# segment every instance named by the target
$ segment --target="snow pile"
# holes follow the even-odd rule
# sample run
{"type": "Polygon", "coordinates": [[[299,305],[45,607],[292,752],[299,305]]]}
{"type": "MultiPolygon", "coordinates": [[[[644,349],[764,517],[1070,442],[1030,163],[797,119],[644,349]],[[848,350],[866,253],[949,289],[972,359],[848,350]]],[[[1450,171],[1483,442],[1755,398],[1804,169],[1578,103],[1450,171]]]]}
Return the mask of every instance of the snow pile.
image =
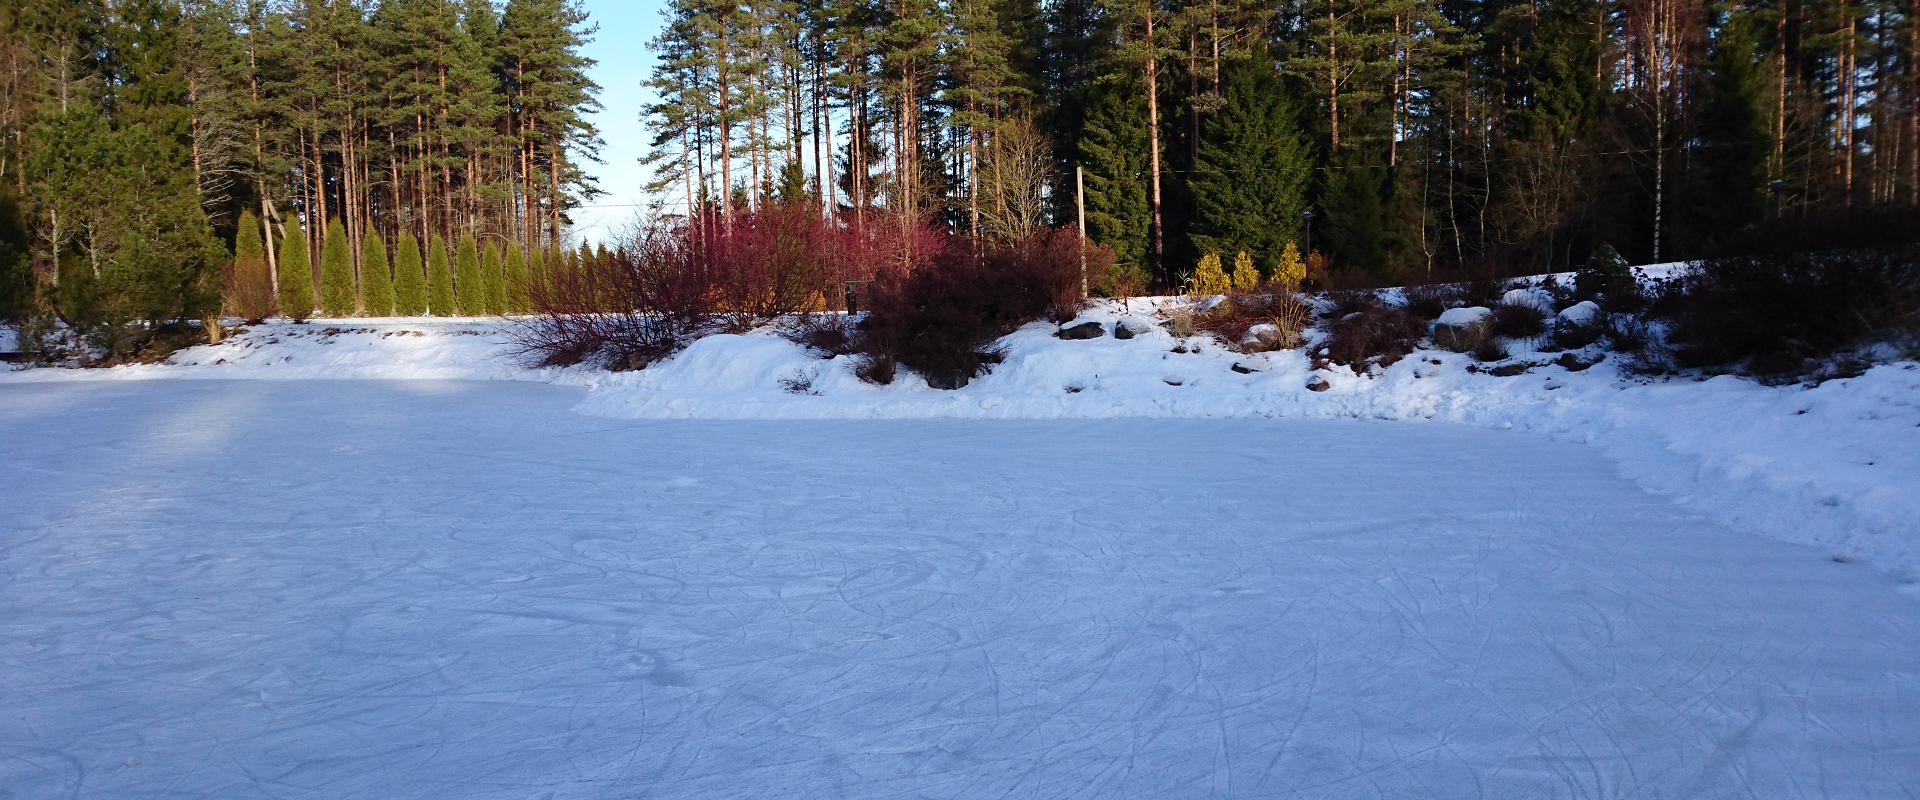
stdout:
{"type": "Polygon", "coordinates": [[[365,319],[315,320],[305,324],[271,323],[240,329],[219,344],[194,347],[175,353],[166,364],[122,366],[110,369],[32,369],[3,374],[5,380],[129,380],[171,378],[228,379],[404,379],[547,380],[547,372],[524,369],[513,361],[502,321],[462,319],[375,318],[365,319]]]}
{"type": "Polygon", "coordinates": [[[1519,357],[1538,365],[1518,377],[1498,377],[1469,370],[1468,355],[1422,350],[1368,377],[1342,367],[1314,370],[1304,349],[1246,355],[1205,337],[1176,339],[1152,313],[1154,302],[1100,304],[1078,320],[1100,322],[1106,334],[1089,340],[1061,340],[1052,324],[1033,323],[1000,341],[1005,361],[958,391],[934,390],[906,370],[891,386],[868,385],[854,376],[854,357],[822,359],[770,331],[708,337],[645,371],[613,373],[580,368],[535,370],[514,364],[498,320],[350,320],[257,326],[218,345],[183,350],[170,364],[101,370],[29,370],[0,374],[5,381],[144,378],[386,379],[415,378],[542,381],[590,388],[577,412],[632,419],[1077,418],[1262,418],[1428,420],[1532,432],[1594,444],[1639,482],[1729,523],[1920,578],[1920,491],[1920,377],[1920,364],[1903,361],[1814,387],[1766,387],[1735,377],[1651,381],[1626,375],[1610,360],[1580,371],[1531,353],[1519,357]],[[1126,341],[1111,335],[1120,324],[1139,333],[1126,341]]]}

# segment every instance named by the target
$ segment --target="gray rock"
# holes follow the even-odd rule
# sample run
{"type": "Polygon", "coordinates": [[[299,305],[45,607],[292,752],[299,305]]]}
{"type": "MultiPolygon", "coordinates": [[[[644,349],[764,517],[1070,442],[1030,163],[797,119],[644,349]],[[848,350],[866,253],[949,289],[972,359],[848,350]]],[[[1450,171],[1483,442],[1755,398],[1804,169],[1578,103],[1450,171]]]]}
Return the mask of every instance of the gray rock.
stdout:
{"type": "Polygon", "coordinates": [[[1114,338],[1121,340],[1129,340],[1149,330],[1144,326],[1129,319],[1123,319],[1115,323],[1113,334],[1114,338]]]}
{"type": "Polygon", "coordinates": [[[1249,374],[1262,371],[1259,367],[1248,364],[1244,362],[1236,362],[1231,365],[1230,369],[1234,372],[1242,374],[1249,374]]]}
{"type": "Polygon", "coordinates": [[[1104,326],[1098,322],[1091,321],[1062,327],[1056,333],[1057,337],[1066,340],[1081,340],[1099,338],[1105,334],[1104,326]]]}
{"type": "Polygon", "coordinates": [[[965,387],[971,379],[959,370],[951,370],[927,375],[924,379],[930,388],[946,390],[955,390],[965,387]]]}
{"type": "Polygon", "coordinates": [[[1456,352],[1471,352],[1491,338],[1492,310],[1485,307],[1449,309],[1434,322],[1433,339],[1437,346],[1456,352]]]}

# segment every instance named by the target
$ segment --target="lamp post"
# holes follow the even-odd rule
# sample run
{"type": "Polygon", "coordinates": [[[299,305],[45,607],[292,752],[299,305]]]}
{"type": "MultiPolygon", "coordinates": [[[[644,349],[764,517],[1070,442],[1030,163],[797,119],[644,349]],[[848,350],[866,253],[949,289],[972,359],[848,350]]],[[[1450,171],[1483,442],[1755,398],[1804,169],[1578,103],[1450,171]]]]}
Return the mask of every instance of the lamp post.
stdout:
{"type": "Polygon", "coordinates": [[[1313,211],[1307,210],[1301,214],[1305,227],[1305,254],[1302,255],[1309,260],[1313,251],[1311,243],[1312,231],[1312,224],[1315,216],[1313,211]]]}
{"type": "Polygon", "coordinates": [[[1778,219],[1782,216],[1782,204],[1784,196],[1790,188],[1790,184],[1785,179],[1776,179],[1767,184],[1773,195],[1775,210],[1775,218],[1778,219]]]}

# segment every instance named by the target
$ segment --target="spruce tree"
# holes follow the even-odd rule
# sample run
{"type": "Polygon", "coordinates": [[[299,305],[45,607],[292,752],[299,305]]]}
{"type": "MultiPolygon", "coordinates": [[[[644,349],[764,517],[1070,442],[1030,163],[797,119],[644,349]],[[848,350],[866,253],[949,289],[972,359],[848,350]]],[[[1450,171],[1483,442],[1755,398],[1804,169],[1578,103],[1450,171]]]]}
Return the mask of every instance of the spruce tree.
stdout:
{"type": "Polygon", "coordinates": [[[473,235],[469,233],[462,236],[459,241],[455,262],[454,285],[456,314],[463,316],[477,316],[486,314],[486,289],[477,244],[473,235]]]}
{"type": "Polygon", "coordinates": [[[370,231],[363,242],[360,269],[363,313],[372,316],[389,316],[394,314],[396,302],[395,290],[384,239],[377,231],[370,231]]]}
{"type": "Polygon", "coordinates": [[[321,305],[323,312],[329,316],[349,316],[354,313],[356,304],[352,257],[344,228],[336,219],[328,225],[322,247],[321,274],[321,305]]]}
{"type": "Polygon", "coordinates": [[[1114,272],[1121,274],[1149,275],[1150,219],[1146,181],[1146,150],[1148,143],[1143,100],[1137,84],[1117,81],[1096,86],[1094,103],[1088,111],[1078,148],[1085,170],[1087,237],[1112,248],[1115,254],[1114,272]]]}
{"type": "Polygon", "coordinates": [[[1691,158],[1675,231],[1680,244],[1702,247],[1727,238],[1762,218],[1765,212],[1765,188],[1769,142],[1760,102],[1766,93],[1763,73],[1754,59],[1759,50],[1748,14],[1736,14],[1721,32],[1710,53],[1694,123],[1699,149],[1691,158]]]}
{"type": "Polygon", "coordinates": [[[394,272],[395,314],[399,316],[420,316],[426,313],[428,306],[428,293],[426,277],[418,240],[410,230],[403,230],[398,241],[394,261],[394,272]]]}
{"type": "Polygon", "coordinates": [[[1383,201],[1384,166],[1355,155],[1343,159],[1335,165],[1329,180],[1322,214],[1318,218],[1333,265],[1338,268],[1364,270],[1377,276],[1384,275],[1388,268],[1387,244],[1385,240],[1387,224],[1383,201]]]}
{"type": "Polygon", "coordinates": [[[431,236],[427,266],[429,313],[435,316],[453,316],[455,311],[454,275],[444,238],[437,233],[431,236]]]}
{"type": "Polygon", "coordinates": [[[528,274],[525,258],[521,247],[515,244],[509,244],[506,249],[506,254],[503,268],[504,308],[503,313],[512,314],[523,314],[528,310],[528,274]]]}
{"type": "Polygon", "coordinates": [[[298,218],[289,218],[286,224],[287,234],[282,240],[278,261],[279,297],[280,312],[296,322],[308,319],[315,308],[312,271],[306,238],[298,218]]]}
{"type": "Polygon", "coordinates": [[[507,312],[505,280],[503,262],[500,250],[496,247],[489,245],[485,249],[481,267],[483,275],[484,301],[486,313],[490,315],[502,315],[507,312]]]}
{"type": "Polygon", "coordinates": [[[1237,60],[1228,67],[1223,79],[1224,107],[1207,118],[1191,184],[1196,216],[1193,244],[1204,252],[1226,252],[1244,248],[1257,263],[1276,264],[1286,243],[1298,235],[1312,168],[1309,152],[1298,129],[1288,96],[1263,49],[1251,58],[1237,60]]]}

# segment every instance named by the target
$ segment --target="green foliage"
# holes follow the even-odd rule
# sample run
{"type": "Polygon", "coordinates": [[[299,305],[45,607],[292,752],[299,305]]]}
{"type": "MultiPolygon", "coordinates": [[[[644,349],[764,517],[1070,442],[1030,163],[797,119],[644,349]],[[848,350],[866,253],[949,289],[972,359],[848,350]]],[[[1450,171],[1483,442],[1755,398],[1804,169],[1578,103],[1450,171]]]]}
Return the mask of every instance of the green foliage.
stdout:
{"type": "Polygon", "coordinates": [[[296,321],[303,321],[311,316],[315,308],[312,268],[306,236],[297,217],[286,220],[286,234],[282,239],[278,261],[279,307],[281,313],[296,321]]]}
{"type": "Polygon", "coordinates": [[[485,280],[476,240],[470,232],[462,236],[459,241],[455,262],[454,285],[456,314],[464,316],[478,316],[486,313],[486,299],[485,280]]]}
{"type": "Polygon", "coordinates": [[[388,316],[394,313],[396,302],[395,287],[390,269],[385,241],[377,231],[370,231],[363,241],[360,266],[363,312],[372,316],[388,316]]]}
{"type": "Polygon", "coordinates": [[[1324,240],[1337,268],[1363,270],[1378,276],[1388,272],[1387,231],[1388,225],[1383,200],[1385,170],[1381,164],[1362,157],[1350,157],[1337,164],[1329,179],[1323,212],[1315,221],[1324,232],[1324,240]]]}
{"type": "Polygon", "coordinates": [[[503,267],[503,279],[505,294],[504,313],[515,314],[526,313],[529,309],[529,274],[522,248],[510,243],[506,249],[506,255],[503,267]]]}
{"type": "Polygon", "coordinates": [[[395,301],[395,314],[401,316],[423,316],[428,310],[428,285],[418,240],[410,229],[403,229],[398,240],[393,266],[395,301]]]}
{"type": "Polygon", "coordinates": [[[485,304],[486,314],[499,315],[507,313],[506,289],[503,260],[499,249],[490,245],[485,250],[482,261],[483,285],[485,292],[485,304]]]}
{"type": "Polygon", "coordinates": [[[1602,243],[1594,250],[1575,276],[1575,287],[1577,295],[1583,298],[1601,298],[1610,301],[1638,295],[1637,280],[1627,262],[1610,244],[1602,243]]]}
{"type": "Polygon", "coordinates": [[[1761,103],[1767,94],[1766,75],[1754,59],[1759,50],[1751,18],[1746,14],[1736,14],[1721,32],[1710,53],[1695,123],[1701,147],[1691,160],[1684,203],[1676,210],[1676,239],[1702,246],[1723,240],[1762,218],[1766,210],[1765,190],[1770,137],[1761,103]]]}
{"type": "Polygon", "coordinates": [[[436,232],[430,239],[427,267],[429,311],[433,316],[452,316],[455,312],[454,274],[444,238],[436,232]]]}
{"type": "Polygon", "coordinates": [[[1113,249],[1116,257],[1114,269],[1118,275],[1150,274],[1150,213],[1146,178],[1148,139],[1143,91],[1138,85],[1117,81],[1097,86],[1078,146],[1085,168],[1087,237],[1113,249]]]}
{"type": "Polygon", "coordinates": [[[1312,168],[1310,154],[1297,127],[1294,108],[1262,48],[1252,57],[1234,61],[1224,75],[1223,108],[1207,117],[1191,184],[1196,215],[1193,242],[1202,252],[1248,251],[1258,263],[1277,263],[1285,244],[1298,234],[1312,168]]]}
{"type": "Polygon", "coordinates": [[[1196,269],[1190,279],[1189,292],[1198,295],[1212,295],[1224,293],[1231,288],[1231,282],[1227,274],[1223,271],[1221,259],[1217,254],[1209,253],[1201,258],[1196,269]]]}
{"type": "Polygon", "coordinates": [[[324,313],[330,316],[350,316],[356,312],[356,291],[351,251],[347,236],[341,223],[336,220],[327,226],[321,254],[321,307],[324,313]]]}
{"type": "Polygon", "coordinates": [[[0,323],[23,321],[37,310],[36,288],[30,260],[28,256],[30,244],[27,225],[12,185],[0,185],[0,323]]]}

